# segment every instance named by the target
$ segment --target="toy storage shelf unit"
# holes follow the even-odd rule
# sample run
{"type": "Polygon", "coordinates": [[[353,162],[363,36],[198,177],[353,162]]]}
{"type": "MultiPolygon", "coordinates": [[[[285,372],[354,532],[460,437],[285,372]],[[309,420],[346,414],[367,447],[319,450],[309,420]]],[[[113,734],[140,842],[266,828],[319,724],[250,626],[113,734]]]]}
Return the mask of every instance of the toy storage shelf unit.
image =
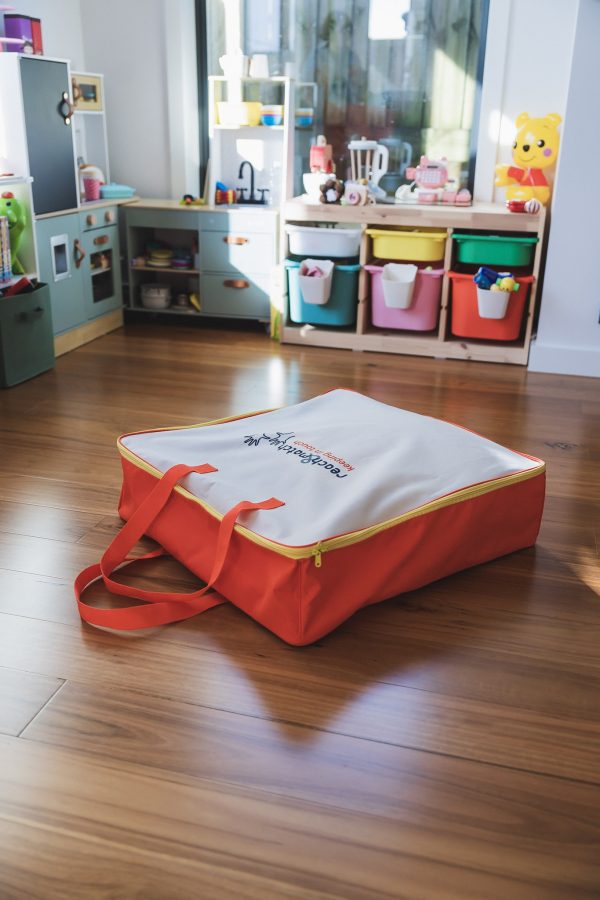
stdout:
{"type": "Polygon", "coordinates": [[[278,211],[265,207],[233,208],[229,206],[181,206],[174,200],[141,200],[127,206],[126,214],[129,267],[129,309],[138,312],[246,319],[268,322],[270,317],[272,275],[277,261],[277,245],[278,211]],[[174,265],[177,258],[188,262],[187,266],[174,265]]]}
{"type": "Polygon", "coordinates": [[[288,201],[284,208],[284,281],[281,340],[286,343],[527,365],[533,325],[545,223],[545,209],[536,215],[512,213],[497,204],[476,203],[468,207],[445,207],[373,205],[367,206],[312,205],[301,197],[288,201]],[[473,274],[483,265],[502,271],[512,271],[520,285],[519,291],[510,295],[506,315],[500,320],[480,316],[473,274]],[[317,266],[320,257],[337,263],[333,277],[339,285],[331,312],[323,304],[315,317],[303,299],[298,281],[303,257],[312,258],[317,266]],[[390,262],[417,266],[408,306],[390,301],[391,289],[383,274],[383,266],[390,262]],[[360,232],[352,254],[340,251],[340,240],[352,230],[360,232]],[[347,267],[358,264],[360,270],[354,283],[348,279],[347,267]],[[343,317],[337,321],[335,311],[343,303],[343,317]]]}
{"type": "MultiPolygon", "coordinates": [[[[32,177],[0,176],[0,196],[12,194],[24,213],[23,229],[19,235],[17,257],[26,277],[32,280],[38,278],[38,261],[34,217],[33,219],[32,177]]],[[[11,281],[2,283],[1,288],[4,289],[19,281],[24,276],[13,271],[13,277],[11,281]]],[[[4,204],[0,204],[0,216],[5,214],[4,204]]],[[[9,197],[3,199],[8,200],[9,197]]]]}

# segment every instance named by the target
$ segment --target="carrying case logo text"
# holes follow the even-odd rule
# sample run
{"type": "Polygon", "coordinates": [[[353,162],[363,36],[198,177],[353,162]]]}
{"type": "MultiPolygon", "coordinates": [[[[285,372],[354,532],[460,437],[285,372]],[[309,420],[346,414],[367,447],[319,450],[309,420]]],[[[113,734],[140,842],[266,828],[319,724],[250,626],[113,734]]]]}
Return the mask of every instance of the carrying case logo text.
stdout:
{"type": "Polygon", "coordinates": [[[294,432],[275,432],[275,434],[247,435],[244,439],[244,443],[249,446],[258,446],[262,444],[294,457],[301,463],[305,465],[316,466],[323,469],[338,478],[345,478],[354,470],[353,466],[345,460],[329,451],[322,451],[303,441],[297,440],[294,432]]]}

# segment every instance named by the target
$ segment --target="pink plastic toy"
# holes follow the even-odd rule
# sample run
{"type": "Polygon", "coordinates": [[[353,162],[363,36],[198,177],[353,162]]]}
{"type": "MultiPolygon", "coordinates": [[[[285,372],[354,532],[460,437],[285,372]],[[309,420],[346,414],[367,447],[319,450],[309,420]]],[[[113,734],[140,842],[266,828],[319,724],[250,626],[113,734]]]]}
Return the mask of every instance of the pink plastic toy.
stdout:
{"type": "Polygon", "coordinates": [[[454,185],[454,180],[448,177],[447,157],[436,160],[430,159],[425,156],[421,156],[418,167],[409,167],[406,171],[407,178],[412,179],[412,184],[401,186],[396,193],[396,199],[401,202],[416,202],[422,204],[433,204],[442,202],[451,204],[468,205],[471,201],[471,193],[465,189],[457,190],[447,185],[454,185]]]}

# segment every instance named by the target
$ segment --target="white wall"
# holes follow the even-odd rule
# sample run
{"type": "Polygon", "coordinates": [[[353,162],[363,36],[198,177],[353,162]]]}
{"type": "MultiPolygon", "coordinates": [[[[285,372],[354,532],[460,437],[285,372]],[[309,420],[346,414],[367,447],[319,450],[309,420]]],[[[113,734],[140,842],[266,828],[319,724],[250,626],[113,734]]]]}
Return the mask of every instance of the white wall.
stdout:
{"type": "Polygon", "coordinates": [[[598,44],[600,33],[600,0],[579,0],[573,59],[552,208],[552,217],[537,338],[531,349],[529,369],[600,377],[600,280],[598,276],[598,258],[600,254],[600,228],[598,221],[600,206],[600,178],[593,176],[584,180],[584,169],[590,164],[594,167],[600,140],[600,121],[598,97],[600,82],[600,55],[598,44]]]}
{"type": "Polygon", "coordinates": [[[112,181],[132,185],[142,197],[166,197],[169,193],[169,138],[167,126],[167,94],[163,23],[163,0],[127,0],[126,7],[122,0],[81,0],[82,27],[87,71],[105,74],[106,116],[112,181]]]}
{"type": "Polygon", "coordinates": [[[105,76],[108,138],[112,180],[133,186],[141,196],[157,198],[175,197],[187,192],[198,194],[198,120],[195,57],[194,0],[126,0],[80,0],[86,64],[88,70],[102,72],[105,76]]]}
{"type": "Polygon", "coordinates": [[[79,0],[13,0],[9,3],[14,8],[13,12],[40,18],[42,27],[42,36],[45,55],[71,60],[73,70],[84,68],[84,53],[80,4],[79,0]]]}
{"type": "MultiPolygon", "coordinates": [[[[570,75],[578,0],[491,0],[479,129],[475,187],[475,199],[504,203],[504,189],[494,188],[495,165],[512,163],[511,149],[515,132],[515,120],[520,112],[526,111],[537,117],[554,111],[564,117],[570,75]]],[[[548,173],[548,180],[552,181],[553,173],[548,173]]]]}

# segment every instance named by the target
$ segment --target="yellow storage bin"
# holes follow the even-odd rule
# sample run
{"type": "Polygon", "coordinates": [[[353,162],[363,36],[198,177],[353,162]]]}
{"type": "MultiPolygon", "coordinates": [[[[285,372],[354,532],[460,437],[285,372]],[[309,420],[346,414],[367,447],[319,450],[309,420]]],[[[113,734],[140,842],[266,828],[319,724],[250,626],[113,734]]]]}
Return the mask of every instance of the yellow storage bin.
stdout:
{"type": "Polygon", "coordinates": [[[392,230],[376,229],[367,229],[366,233],[373,239],[373,255],[380,259],[431,262],[440,260],[444,257],[447,234],[446,230],[433,230],[428,231],[421,229],[392,230]]]}
{"type": "Polygon", "coordinates": [[[217,103],[218,124],[226,126],[259,126],[262,107],[261,102],[241,102],[223,101],[217,103]]]}

